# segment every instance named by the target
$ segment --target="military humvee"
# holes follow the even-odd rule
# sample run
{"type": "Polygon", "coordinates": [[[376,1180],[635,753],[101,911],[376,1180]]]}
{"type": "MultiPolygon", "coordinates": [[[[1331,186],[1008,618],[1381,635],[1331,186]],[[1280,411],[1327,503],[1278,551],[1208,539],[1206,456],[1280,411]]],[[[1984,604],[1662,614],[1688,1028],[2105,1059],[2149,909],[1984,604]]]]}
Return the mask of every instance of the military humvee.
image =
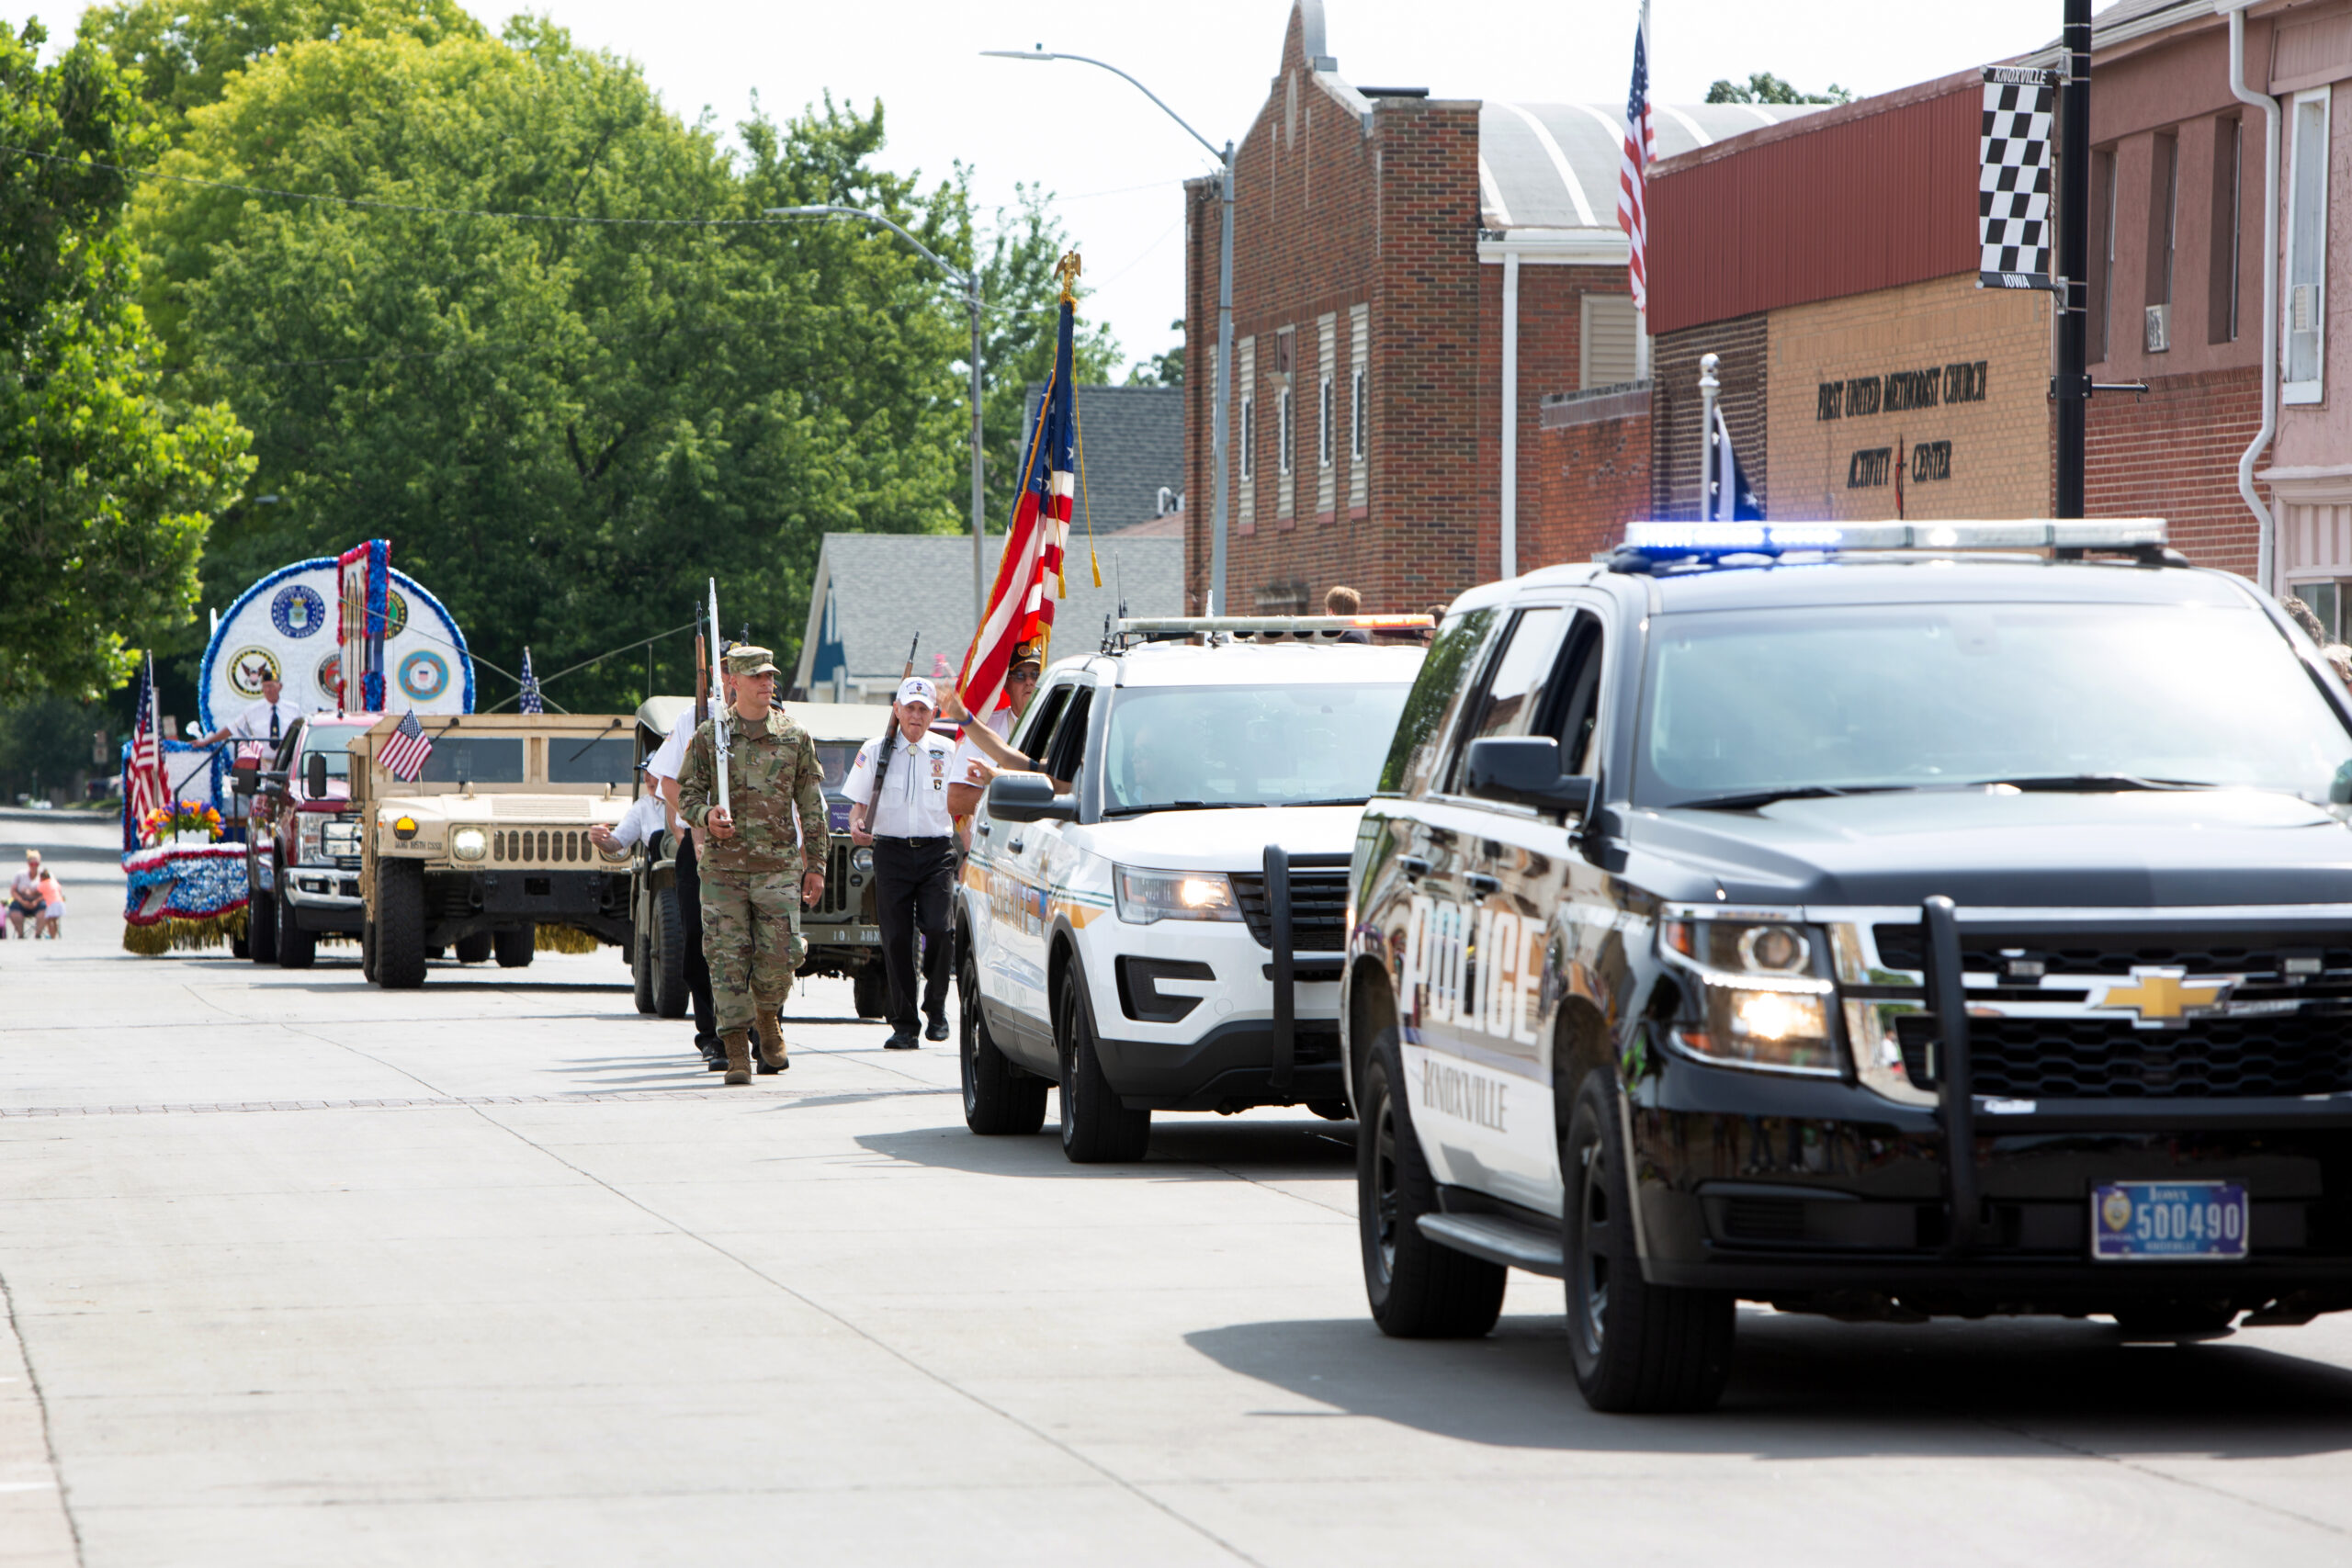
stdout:
{"type": "Polygon", "coordinates": [[[461,962],[494,956],[503,968],[528,965],[544,933],[550,945],[583,952],[600,942],[631,948],[629,852],[599,851],[587,829],[616,823],[629,803],[636,758],[629,718],[623,715],[440,715],[419,719],[434,747],[413,784],[393,776],[379,759],[400,719],[387,716],[350,741],[353,807],[362,826],[362,954],[367,977],[386,988],[414,988],[424,981],[427,957],[452,947],[461,962]]]}
{"type": "MultiPolygon", "coordinates": [[[[849,804],[840,790],[860,745],[877,735],[888,721],[888,710],[874,705],[786,703],[784,709],[811,735],[817,748],[834,842],[821,902],[802,911],[802,935],[808,946],[800,975],[851,977],[855,1009],[862,1017],[881,1017],[887,1011],[887,983],[881,961],[871,851],[853,848],[846,840],[849,804]]],[[[629,902],[639,935],[630,950],[639,1010],[668,1018],[684,1017],[689,1004],[684,977],[682,926],[675,893],[674,846],[666,833],[635,855],[629,902]]],[[[637,756],[640,759],[657,749],[692,705],[689,696],[654,696],[636,715],[637,756]]]]}

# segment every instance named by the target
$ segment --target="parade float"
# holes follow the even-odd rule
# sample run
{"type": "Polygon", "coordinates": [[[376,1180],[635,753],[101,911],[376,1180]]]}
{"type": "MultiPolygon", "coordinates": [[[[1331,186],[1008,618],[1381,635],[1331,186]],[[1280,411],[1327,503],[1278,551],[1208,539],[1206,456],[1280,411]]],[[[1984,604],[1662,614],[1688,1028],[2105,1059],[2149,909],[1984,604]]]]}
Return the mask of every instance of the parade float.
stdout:
{"type": "MultiPolygon", "coordinates": [[[[263,697],[266,682],[281,682],[281,696],[307,713],[412,711],[423,715],[470,713],[475,698],[474,671],[462,633],[445,607],[414,580],[389,566],[389,542],[371,540],[340,555],[311,558],[272,571],[248,588],[216,622],[198,670],[198,733],[209,736],[263,697]]],[[[143,680],[136,732],[123,749],[123,867],[127,875],[124,948],[144,953],[243,943],[249,897],[243,800],[230,784],[236,771],[266,769],[266,742],[232,741],[210,748],[164,735],[151,667],[143,680]]]]}

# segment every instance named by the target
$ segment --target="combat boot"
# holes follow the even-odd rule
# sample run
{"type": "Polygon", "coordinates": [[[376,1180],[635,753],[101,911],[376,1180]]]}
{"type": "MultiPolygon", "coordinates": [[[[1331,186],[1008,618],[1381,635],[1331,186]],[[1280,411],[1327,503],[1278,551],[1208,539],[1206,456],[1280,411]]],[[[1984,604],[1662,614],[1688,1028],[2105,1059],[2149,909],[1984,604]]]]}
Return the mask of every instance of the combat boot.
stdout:
{"type": "Polygon", "coordinates": [[[763,1074],[777,1073],[787,1069],[789,1065],[780,1019],[784,998],[760,998],[757,1001],[758,1033],[755,1044],[759,1060],[759,1071],[763,1074]]]}
{"type": "Polygon", "coordinates": [[[751,1081],[751,1050],[747,1032],[742,1030],[726,1032],[722,1038],[726,1055],[725,1084],[729,1086],[748,1085],[751,1081]]]}

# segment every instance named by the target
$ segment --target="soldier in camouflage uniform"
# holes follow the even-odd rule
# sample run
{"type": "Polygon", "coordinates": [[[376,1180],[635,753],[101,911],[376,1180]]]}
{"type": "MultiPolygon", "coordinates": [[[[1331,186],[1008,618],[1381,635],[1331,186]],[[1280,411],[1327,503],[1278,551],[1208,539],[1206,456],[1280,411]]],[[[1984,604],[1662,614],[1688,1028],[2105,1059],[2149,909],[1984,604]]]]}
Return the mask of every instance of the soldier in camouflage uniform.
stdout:
{"type": "Polygon", "coordinates": [[[771,703],[778,672],[768,649],[739,645],[725,655],[725,669],[735,683],[728,780],[732,811],[718,808],[713,722],[700,725],[688,745],[680,781],[680,815],[705,834],[701,868],[704,941],[729,1085],[750,1083],[751,1031],[756,1020],[763,1071],[787,1066],[778,1018],[806,946],[798,931],[798,908],[821,897],[831,838],[819,761],[809,735],[771,703]],[[795,807],[802,840],[796,843],[795,807]]]}

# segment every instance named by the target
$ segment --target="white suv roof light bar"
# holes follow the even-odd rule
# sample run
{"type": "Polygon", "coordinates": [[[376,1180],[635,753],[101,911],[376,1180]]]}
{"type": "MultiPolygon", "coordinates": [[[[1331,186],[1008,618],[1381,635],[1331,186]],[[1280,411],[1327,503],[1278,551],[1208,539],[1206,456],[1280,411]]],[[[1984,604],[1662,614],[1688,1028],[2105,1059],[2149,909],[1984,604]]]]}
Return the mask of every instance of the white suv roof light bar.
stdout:
{"type": "Polygon", "coordinates": [[[2086,520],[1962,520],[1912,523],[1737,522],[1637,522],[1627,525],[1624,549],[1657,558],[1798,552],[1835,552],[1854,550],[2059,549],[2129,550],[2165,547],[2168,526],[2163,518],[2086,520]]]}
{"type": "Polygon", "coordinates": [[[1114,623],[1114,634],[1145,637],[1174,637],[1210,633],[1226,633],[1239,636],[1271,634],[1340,634],[1351,630],[1401,632],[1432,627],[1435,619],[1426,614],[1385,614],[1345,615],[1192,616],[1120,619],[1114,623]]]}

